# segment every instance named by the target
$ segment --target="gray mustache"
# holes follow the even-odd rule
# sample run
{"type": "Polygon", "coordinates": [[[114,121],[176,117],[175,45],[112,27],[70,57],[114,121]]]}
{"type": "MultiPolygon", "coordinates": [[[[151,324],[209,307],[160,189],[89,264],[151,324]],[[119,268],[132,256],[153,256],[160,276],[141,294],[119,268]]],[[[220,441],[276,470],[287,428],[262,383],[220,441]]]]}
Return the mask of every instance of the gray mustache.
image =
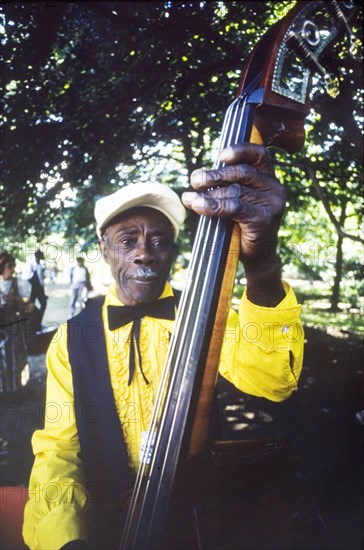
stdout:
{"type": "Polygon", "coordinates": [[[158,277],[158,273],[151,268],[149,267],[144,267],[146,268],[139,267],[133,274],[133,278],[140,278],[151,279],[156,278],[158,277]]]}

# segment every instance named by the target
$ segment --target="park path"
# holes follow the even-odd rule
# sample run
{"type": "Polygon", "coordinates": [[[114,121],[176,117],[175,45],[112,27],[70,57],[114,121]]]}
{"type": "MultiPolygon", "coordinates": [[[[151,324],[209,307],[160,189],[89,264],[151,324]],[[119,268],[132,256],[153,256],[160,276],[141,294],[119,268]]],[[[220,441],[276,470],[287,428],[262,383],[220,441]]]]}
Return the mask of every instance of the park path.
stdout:
{"type": "Polygon", "coordinates": [[[43,322],[47,327],[54,323],[58,326],[67,320],[68,316],[70,296],[70,287],[67,283],[59,283],[47,284],[45,290],[48,297],[47,306],[44,317],[43,322]]]}

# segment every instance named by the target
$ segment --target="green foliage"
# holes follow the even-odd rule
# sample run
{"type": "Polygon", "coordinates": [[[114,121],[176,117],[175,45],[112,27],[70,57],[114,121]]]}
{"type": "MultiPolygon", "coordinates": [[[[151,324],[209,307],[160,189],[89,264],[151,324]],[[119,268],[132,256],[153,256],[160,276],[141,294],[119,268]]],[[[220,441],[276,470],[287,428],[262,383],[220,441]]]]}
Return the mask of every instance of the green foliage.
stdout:
{"type": "MultiPolygon", "coordinates": [[[[92,205],[94,198],[115,186],[138,179],[147,171],[146,164],[155,154],[155,149],[162,143],[175,143],[175,149],[169,152],[171,159],[178,159],[189,172],[206,160],[213,141],[220,130],[223,112],[235,93],[242,62],[258,38],[271,23],[275,12],[277,16],[293,2],[248,2],[244,3],[192,2],[127,2],[107,3],[44,3],[8,4],[3,7],[5,79],[5,106],[1,130],[7,154],[3,169],[6,198],[2,213],[4,222],[22,236],[34,232],[41,238],[52,228],[65,230],[67,236],[89,236],[93,220],[92,205]],[[11,214],[6,207],[7,203],[13,205],[11,214]]],[[[178,177],[172,182],[177,191],[186,183],[178,177]]]]}
{"type": "MultiPolygon", "coordinates": [[[[169,184],[180,194],[188,184],[188,176],[195,167],[211,164],[215,142],[220,132],[224,111],[235,95],[243,62],[263,33],[295,4],[291,1],[243,2],[159,2],[6,3],[2,8],[3,107],[0,122],[0,138],[6,153],[2,165],[0,233],[16,243],[30,237],[42,241],[51,231],[65,234],[65,239],[82,242],[85,250],[94,243],[93,204],[98,197],[132,181],[155,179],[169,184]]],[[[315,79],[311,113],[306,125],[306,146],[299,154],[290,155],[273,150],[278,173],[288,190],[288,210],[282,229],[280,250],[282,263],[295,266],[299,273],[312,279],[331,280],[337,268],[332,252],[339,242],[333,217],[347,234],[358,235],[362,173],[362,103],[363,95],[361,58],[348,56],[348,42],[344,40],[322,62],[326,68],[339,76],[341,94],[334,101],[322,90],[322,78],[315,79]],[[324,190],[325,209],[317,193],[318,186],[324,190]]],[[[197,219],[191,215],[188,219],[185,234],[180,237],[179,265],[185,267],[197,219]]],[[[344,261],[357,261],[349,255],[344,261]]],[[[361,42],[360,28],[355,28],[361,42]]]]}

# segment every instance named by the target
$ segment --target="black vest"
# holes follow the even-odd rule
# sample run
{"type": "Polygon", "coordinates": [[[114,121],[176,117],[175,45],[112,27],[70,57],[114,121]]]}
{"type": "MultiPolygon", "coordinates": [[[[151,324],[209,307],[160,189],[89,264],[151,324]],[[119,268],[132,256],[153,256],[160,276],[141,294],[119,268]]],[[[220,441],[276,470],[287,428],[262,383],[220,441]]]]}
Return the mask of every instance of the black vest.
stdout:
{"type": "Polygon", "coordinates": [[[88,520],[90,548],[106,548],[111,549],[119,547],[122,532],[124,495],[133,488],[133,475],[129,466],[126,447],[111,385],[106,349],[106,345],[101,313],[104,299],[95,299],[82,312],[68,321],[68,351],[73,380],[75,407],[75,414],[86,480],[86,486],[89,492],[91,504],[88,520]]]}

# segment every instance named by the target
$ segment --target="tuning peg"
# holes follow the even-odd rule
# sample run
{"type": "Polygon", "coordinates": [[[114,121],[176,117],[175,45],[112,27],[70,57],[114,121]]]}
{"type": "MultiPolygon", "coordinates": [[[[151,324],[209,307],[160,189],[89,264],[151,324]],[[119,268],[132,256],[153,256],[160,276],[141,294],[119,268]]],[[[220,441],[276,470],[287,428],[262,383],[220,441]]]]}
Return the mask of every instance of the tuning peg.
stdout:
{"type": "Polygon", "coordinates": [[[330,97],[336,98],[339,94],[340,93],[339,84],[338,78],[334,75],[333,74],[325,73],[323,76],[325,83],[325,87],[326,91],[330,97]]]}
{"type": "Polygon", "coordinates": [[[291,31],[288,36],[287,43],[298,55],[303,63],[307,66],[316,70],[322,74],[325,82],[325,87],[328,94],[334,98],[338,96],[339,92],[339,82],[336,76],[327,72],[315,56],[308,46],[305,40],[310,43],[306,36],[303,39],[293,31],[291,31]]]}
{"type": "MultiPolygon", "coordinates": [[[[334,23],[340,27],[344,27],[349,40],[349,51],[352,57],[357,57],[359,50],[359,42],[348,23],[347,19],[344,13],[340,7],[338,1],[333,0],[328,4],[328,8],[334,16],[334,23]]],[[[352,10],[355,5],[352,1],[341,2],[347,10],[352,10]]]]}
{"type": "Polygon", "coordinates": [[[360,40],[355,35],[351,34],[349,38],[350,42],[349,51],[352,57],[356,58],[358,55],[360,47],[360,40]]]}

